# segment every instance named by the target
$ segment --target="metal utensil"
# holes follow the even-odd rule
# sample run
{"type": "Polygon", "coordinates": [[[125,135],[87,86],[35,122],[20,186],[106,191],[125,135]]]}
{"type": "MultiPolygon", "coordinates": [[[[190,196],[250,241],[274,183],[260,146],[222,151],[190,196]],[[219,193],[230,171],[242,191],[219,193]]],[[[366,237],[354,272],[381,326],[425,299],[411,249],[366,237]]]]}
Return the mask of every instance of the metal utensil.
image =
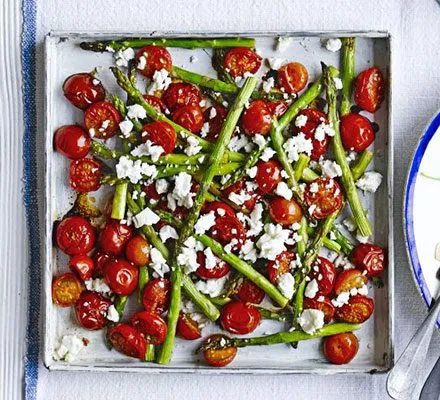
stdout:
{"type": "Polygon", "coordinates": [[[436,363],[426,381],[422,389],[421,394],[419,400],[429,400],[440,399],[440,357],[436,363]]]}
{"type": "Polygon", "coordinates": [[[438,315],[440,311],[440,297],[439,295],[432,306],[428,315],[424,321],[410,341],[408,345],[392,369],[387,380],[387,390],[389,395],[393,398],[399,400],[414,399],[417,395],[415,391],[420,380],[420,376],[423,371],[423,367],[429,345],[438,315]]]}

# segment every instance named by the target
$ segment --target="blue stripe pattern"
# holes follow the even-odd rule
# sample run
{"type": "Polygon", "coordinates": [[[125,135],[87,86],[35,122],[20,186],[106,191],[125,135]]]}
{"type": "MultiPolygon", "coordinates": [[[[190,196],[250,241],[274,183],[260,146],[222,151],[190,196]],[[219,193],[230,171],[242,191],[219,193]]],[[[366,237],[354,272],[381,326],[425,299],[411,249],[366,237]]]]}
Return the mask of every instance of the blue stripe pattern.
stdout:
{"type": "Polygon", "coordinates": [[[25,362],[25,400],[35,400],[37,395],[38,368],[39,354],[39,328],[40,294],[41,275],[40,270],[40,251],[39,214],[37,196],[36,134],[37,130],[35,92],[36,94],[36,5],[35,0],[22,0],[22,10],[23,16],[21,52],[23,88],[24,122],[23,156],[24,160],[24,200],[30,245],[30,263],[28,271],[29,303],[27,333],[26,331],[27,347],[25,362]]]}

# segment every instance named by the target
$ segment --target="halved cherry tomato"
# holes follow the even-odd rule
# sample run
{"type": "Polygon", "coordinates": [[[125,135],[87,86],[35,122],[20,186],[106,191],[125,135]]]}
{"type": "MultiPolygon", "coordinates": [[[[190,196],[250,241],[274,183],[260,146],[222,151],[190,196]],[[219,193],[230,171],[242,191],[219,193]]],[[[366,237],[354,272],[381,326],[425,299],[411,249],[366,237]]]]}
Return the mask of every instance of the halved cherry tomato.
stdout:
{"type": "Polygon", "coordinates": [[[78,321],[83,328],[90,330],[98,330],[103,328],[108,322],[107,316],[108,308],[113,304],[111,300],[104,297],[99,293],[90,291],[84,291],[76,302],[75,305],[75,314],[78,321]]]}
{"type": "Polygon", "coordinates": [[[172,63],[172,59],[171,55],[165,47],[150,45],[140,49],[136,54],[137,66],[141,74],[149,78],[153,77],[154,73],[163,69],[167,71],[171,71],[172,63]]]}
{"type": "Polygon", "coordinates": [[[242,302],[256,304],[260,304],[263,300],[265,296],[265,292],[249,279],[245,279],[240,286],[236,294],[237,296],[242,302]]]}
{"type": "Polygon", "coordinates": [[[372,314],[374,310],[374,303],[373,299],[365,296],[360,295],[357,295],[350,297],[349,302],[336,310],[336,319],[340,321],[357,324],[362,323],[369,319],[372,314]]]}
{"type": "Polygon", "coordinates": [[[171,125],[166,122],[162,121],[156,121],[143,125],[143,131],[141,134],[141,139],[144,143],[148,140],[157,145],[162,146],[165,154],[169,154],[173,152],[175,148],[177,140],[177,136],[175,130],[171,125]]]}
{"type": "Polygon", "coordinates": [[[89,73],[79,73],[70,76],[64,81],[63,88],[64,95],[74,106],[84,110],[92,104],[105,99],[105,89],[99,80],[89,73]]]}
{"type": "Polygon", "coordinates": [[[118,256],[123,252],[125,246],[133,234],[133,228],[128,225],[120,223],[121,222],[117,220],[109,219],[106,224],[102,230],[99,239],[99,246],[103,252],[118,256]]]}
{"type": "Polygon", "coordinates": [[[282,66],[278,71],[278,84],[286,93],[295,94],[302,90],[306,86],[308,79],[308,72],[306,68],[303,64],[296,62],[292,62],[282,66]]]}
{"type": "Polygon", "coordinates": [[[307,120],[305,125],[301,127],[298,127],[294,125],[293,132],[294,135],[298,135],[299,133],[303,133],[306,139],[311,139],[313,147],[311,154],[311,159],[317,161],[327,150],[329,146],[330,142],[329,136],[325,135],[323,140],[321,141],[315,138],[315,132],[317,127],[323,123],[328,124],[327,116],[319,110],[312,108],[301,110],[299,115],[303,115],[307,117],[307,120]]]}
{"type": "Polygon", "coordinates": [[[119,123],[121,122],[122,118],[118,110],[114,107],[112,103],[105,101],[94,103],[94,104],[87,109],[84,114],[84,124],[92,137],[103,139],[107,139],[114,136],[117,132],[119,128],[119,123]]]}
{"type": "Polygon", "coordinates": [[[249,198],[243,202],[243,205],[247,210],[252,211],[260,197],[259,193],[256,192],[252,187],[252,183],[248,184],[248,181],[244,178],[243,178],[232,185],[228,187],[223,191],[226,196],[232,201],[233,201],[229,196],[233,193],[239,195],[244,195],[249,198]]]}
{"type": "Polygon", "coordinates": [[[167,107],[166,106],[162,99],[158,97],[157,96],[144,94],[143,97],[146,102],[152,106],[159,112],[164,113],[167,107]]]}
{"type": "Polygon", "coordinates": [[[356,268],[362,271],[366,271],[368,277],[373,277],[377,276],[381,274],[385,267],[385,255],[384,250],[380,247],[376,245],[367,243],[361,243],[354,249],[351,255],[352,261],[356,268]]]}
{"type": "Polygon", "coordinates": [[[139,235],[134,235],[128,242],[125,249],[125,254],[127,259],[131,262],[137,266],[144,266],[148,264],[150,259],[150,245],[143,237],[139,235]]]}
{"type": "Polygon", "coordinates": [[[140,359],[144,359],[145,357],[147,343],[146,340],[142,334],[132,326],[127,324],[122,323],[118,323],[109,330],[108,334],[108,338],[113,347],[120,352],[128,356],[140,359]]]}
{"type": "Polygon", "coordinates": [[[92,258],[86,255],[76,255],[71,258],[68,265],[72,272],[76,273],[82,281],[84,281],[92,278],[93,271],[95,266],[94,262],[92,258]]]}
{"type": "Polygon", "coordinates": [[[56,241],[59,248],[65,253],[71,256],[88,253],[94,246],[96,238],[95,228],[84,218],[78,216],[66,217],[57,227],[56,232],[56,241]]]}
{"type": "Polygon", "coordinates": [[[57,129],[55,133],[55,146],[57,151],[61,153],[65,156],[71,159],[79,159],[85,157],[88,153],[90,149],[90,145],[91,141],[90,137],[84,129],[78,125],[66,125],[57,129]]]}
{"type": "Polygon", "coordinates": [[[363,275],[360,271],[355,269],[345,270],[341,272],[337,275],[334,287],[335,294],[338,295],[343,292],[348,292],[354,288],[360,288],[366,284],[368,280],[366,276],[363,275]]]}
{"type": "Polygon", "coordinates": [[[312,299],[305,297],[303,304],[304,309],[316,309],[322,311],[324,314],[324,320],[325,324],[329,323],[333,319],[335,312],[335,308],[331,302],[330,299],[324,296],[319,296],[316,298],[312,299]]]}
{"type": "Polygon", "coordinates": [[[185,106],[192,105],[199,105],[202,99],[201,93],[197,86],[191,84],[189,83],[179,82],[177,83],[171,83],[163,94],[162,99],[170,111],[173,112],[177,109],[185,106]]]}
{"type": "Polygon", "coordinates": [[[296,223],[300,221],[302,217],[302,212],[301,208],[298,204],[294,199],[288,200],[282,197],[277,196],[272,199],[269,205],[269,213],[273,221],[284,226],[290,225],[296,223]]]}
{"type": "Polygon", "coordinates": [[[220,319],[222,327],[229,332],[236,334],[247,334],[253,332],[261,321],[261,316],[258,310],[253,306],[249,304],[246,304],[240,301],[232,301],[225,305],[222,310],[220,319]]]}
{"type": "Polygon", "coordinates": [[[172,115],[172,120],[184,128],[194,133],[198,133],[202,129],[204,122],[203,112],[201,108],[198,104],[184,106],[175,110],[172,115]]]}
{"type": "Polygon", "coordinates": [[[257,134],[266,135],[271,128],[272,124],[272,111],[267,102],[263,100],[255,100],[245,109],[241,118],[241,126],[246,134],[253,136],[257,134]]]}
{"type": "Polygon", "coordinates": [[[101,180],[103,173],[102,168],[102,164],[95,159],[87,158],[83,158],[78,160],[72,160],[70,165],[70,169],[69,173],[70,177],[70,185],[75,191],[83,193],[94,191],[98,190],[101,185],[101,180]]]}
{"type": "Polygon", "coordinates": [[[318,291],[319,295],[328,295],[332,291],[335,282],[336,274],[336,268],[334,264],[329,260],[323,257],[318,257],[317,261],[314,263],[310,274],[312,279],[316,279],[318,286],[318,291]]]}
{"type": "Polygon", "coordinates": [[[139,272],[138,268],[124,259],[121,258],[110,261],[106,266],[104,276],[107,283],[113,292],[119,295],[130,295],[137,288],[139,272]]]}
{"type": "Polygon", "coordinates": [[[324,341],[323,348],[324,354],[329,361],[334,364],[346,364],[350,362],[356,355],[358,351],[359,347],[359,342],[356,336],[352,333],[342,333],[325,338],[324,341]]]}
{"type": "Polygon", "coordinates": [[[221,216],[216,218],[216,222],[214,226],[210,228],[210,234],[213,239],[219,241],[221,244],[226,245],[230,243],[234,239],[235,244],[231,247],[233,251],[240,249],[244,242],[246,238],[246,233],[243,224],[239,221],[237,217],[226,214],[227,215],[221,216]]]}
{"type": "Polygon", "coordinates": [[[262,58],[257,54],[253,51],[247,48],[232,48],[226,55],[224,61],[224,67],[234,78],[240,76],[244,76],[245,73],[255,74],[261,66],[262,58]]]}
{"type": "Polygon", "coordinates": [[[214,211],[218,216],[222,216],[227,215],[235,217],[235,213],[233,209],[228,205],[222,202],[218,201],[215,201],[211,202],[206,202],[203,206],[203,213],[209,213],[210,211],[214,211]]]}
{"type": "Polygon", "coordinates": [[[342,204],[342,195],[339,184],[334,179],[327,177],[316,178],[313,182],[308,183],[305,189],[305,201],[313,218],[318,219],[323,219],[340,208],[342,204]]]}
{"type": "Polygon", "coordinates": [[[287,110],[288,109],[288,105],[286,102],[282,101],[277,101],[279,102],[267,102],[267,104],[270,110],[271,110],[271,114],[278,118],[282,116],[287,110]]]}
{"type": "Polygon", "coordinates": [[[257,174],[255,178],[255,182],[256,182],[260,191],[264,194],[272,194],[279,182],[281,182],[282,178],[281,174],[282,168],[278,161],[270,160],[266,162],[260,161],[256,164],[257,168],[257,174]]]}
{"type": "Polygon", "coordinates": [[[163,278],[156,278],[149,281],[145,287],[143,293],[142,298],[142,302],[145,309],[147,311],[155,312],[161,314],[168,309],[170,298],[170,283],[169,279],[163,278]]]}
{"type": "Polygon", "coordinates": [[[77,300],[80,296],[83,289],[81,283],[77,277],[72,273],[65,273],[53,279],[52,288],[52,299],[53,303],[61,307],[69,307],[73,305],[77,300]]]}
{"type": "Polygon", "coordinates": [[[371,67],[359,74],[354,83],[354,100],[357,105],[367,111],[374,113],[379,107],[384,98],[385,83],[383,74],[378,67],[371,67]]]}
{"type": "MultiPolygon", "coordinates": [[[[203,354],[206,362],[210,365],[216,367],[224,367],[233,361],[236,355],[237,351],[237,347],[233,346],[222,348],[210,348],[203,350],[203,354]]],[[[219,334],[209,336],[203,344],[208,345],[214,342],[220,345],[222,344],[222,341],[229,340],[227,336],[219,334]]]]}
{"type": "Polygon", "coordinates": [[[147,344],[159,345],[162,344],[165,339],[167,332],[167,326],[164,320],[157,313],[146,311],[141,311],[133,315],[130,319],[130,323],[145,337],[147,344]]]}
{"type": "Polygon", "coordinates": [[[222,128],[227,115],[227,110],[225,107],[218,105],[213,105],[204,111],[204,119],[209,125],[209,131],[207,135],[206,139],[213,143],[215,143],[222,128]]]}
{"type": "Polygon", "coordinates": [[[156,201],[157,202],[161,199],[161,195],[158,194],[156,187],[155,182],[154,182],[147,185],[144,185],[142,189],[146,194],[146,196],[145,197],[147,201],[150,200],[156,201]]]}
{"type": "Polygon", "coordinates": [[[375,136],[373,128],[369,120],[360,114],[355,113],[351,113],[342,117],[340,125],[341,134],[341,138],[344,148],[348,151],[353,151],[360,152],[364,150],[373,143],[375,136]]]}
{"type": "Polygon", "coordinates": [[[269,280],[275,285],[279,276],[283,274],[291,271],[291,267],[290,264],[295,261],[296,257],[295,253],[288,251],[284,251],[278,255],[274,261],[269,261],[267,265],[267,271],[269,280]]]}
{"type": "Polygon", "coordinates": [[[182,338],[188,340],[193,340],[201,338],[201,332],[198,323],[192,319],[190,315],[186,313],[180,312],[180,313],[177,325],[177,335],[182,338]]]}
{"type": "Polygon", "coordinates": [[[218,279],[226,275],[230,272],[230,268],[228,264],[224,261],[218,259],[217,264],[212,268],[207,269],[206,264],[206,257],[203,251],[199,251],[197,254],[197,262],[199,265],[198,269],[195,272],[198,277],[202,279],[218,279]]]}
{"type": "Polygon", "coordinates": [[[114,255],[110,254],[99,251],[94,254],[93,258],[95,266],[93,273],[93,277],[103,277],[107,263],[115,258],[114,255]]]}

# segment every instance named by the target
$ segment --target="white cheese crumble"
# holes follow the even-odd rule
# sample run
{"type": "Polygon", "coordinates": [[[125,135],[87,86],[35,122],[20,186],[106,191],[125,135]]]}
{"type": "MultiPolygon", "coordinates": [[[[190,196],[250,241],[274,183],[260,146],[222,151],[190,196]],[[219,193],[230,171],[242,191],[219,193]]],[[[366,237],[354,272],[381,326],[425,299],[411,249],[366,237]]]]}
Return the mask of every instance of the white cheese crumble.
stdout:
{"type": "Polygon", "coordinates": [[[146,112],[144,108],[140,105],[138,104],[134,104],[127,107],[127,117],[130,118],[145,119],[146,117],[146,112]]]}
{"type": "Polygon", "coordinates": [[[292,198],[293,194],[292,190],[291,190],[285,182],[281,181],[282,182],[279,182],[275,190],[275,193],[280,196],[286,199],[286,200],[290,200],[292,198]]]}
{"type": "Polygon", "coordinates": [[[324,326],[324,314],[321,310],[311,309],[305,309],[301,314],[297,321],[303,331],[308,334],[312,334],[324,326]]]}
{"type": "Polygon", "coordinates": [[[266,140],[263,135],[259,134],[256,134],[252,139],[253,143],[254,143],[259,147],[257,148],[262,149],[266,144],[266,140]]]}
{"type": "Polygon", "coordinates": [[[282,66],[285,61],[284,59],[280,58],[270,57],[272,58],[268,58],[268,62],[271,69],[276,70],[277,70],[282,66]]]}
{"type": "Polygon", "coordinates": [[[275,260],[277,256],[281,253],[286,250],[285,244],[289,242],[290,231],[282,228],[282,226],[277,224],[277,225],[269,223],[264,226],[264,233],[259,239],[256,244],[260,251],[260,257],[265,258],[271,260],[275,260]]]}
{"type": "Polygon", "coordinates": [[[119,127],[121,132],[123,136],[127,138],[130,134],[132,131],[133,127],[133,123],[129,120],[126,119],[119,123],[119,127]]]}
{"type": "Polygon", "coordinates": [[[306,124],[308,119],[307,115],[300,114],[295,120],[295,126],[299,128],[304,127],[306,124]]]}
{"type": "Polygon", "coordinates": [[[340,166],[334,161],[328,160],[324,160],[320,162],[321,167],[324,174],[325,175],[331,178],[335,178],[341,176],[342,176],[342,170],[340,166]]]}
{"type": "Polygon", "coordinates": [[[160,221],[160,217],[149,208],[146,208],[134,216],[133,217],[133,222],[136,228],[139,228],[143,226],[150,226],[155,224],[160,221]]]}
{"type": "Polygon", "coordinates": [[[340,39],[336,38],[329,38],[325,43],[325,45],[326,49],[332,52],[336,52],[340,50],[342,46],[342,43],[340,39]]]}
{"type": "Polygon", "coordinates": [[[118,322],[120,318],[120,316],[114,305],[113,304],[109,306],[106,317],[107,319],[113,322],[118,322]]]}
{"type": "Polygon", "coordinates": [[[269,93],[271,89],[275,86],[275,82],[273,77],[269,77],[267,80],[263,81],[262,86],[264,92],[269,93]]]}
{"type": "Polygon", "coordinates": [[[254,178],[255,178],[257,174],[258,168],[259,167],[256,166],[246,169],[246,172],[249,177],[253,179],[254,178]]]}
{"type": "Polygon", "coordinates": [[[196,138],[192,136],[188,136],[186,140],[188,145],[185,147],[184,152],[186,155],[190,156],[198,154],[201,150],[203,148],[199,145],[199,141],[196,138]]]}
{"type": "Polygon", "coordinates": [[[126,67],[128,66],[128,62],[134,58],[135,56],[135,51],[131,48],[125,48],[127,49],[115,51],[115,56],[116,60],[115,61],[116,65],[120,67],[126,67]]]}
{"type": "Polygon", "coordinates": [[[164,225],[159,231],[159,235],[161,239],[161,241],[165,243],[168,239],[178,239],[178,235],[176,230],[175,228],[168,225],[164,225]]]}
{"type": "Polygon", "coordinates": [[[168,206],[173,212],[177,206],[183,206],[186,208],[191,208],[193,205],[193,198],[194,194],[191,191],[191,182],[192,178],[189,174],[185,172],[180,172],[175,178],[175,184],[173,192],[167,194],[168,206]]]}
{"type": "Polygon", "coordinates": [[[298,160],[300,153],[304,153],[310,156],[313,149],[312,139],[307,139],[303,133],[299,133],[299,134],[289,139],[283,144],[283,148],[284,148],[288,157],[289,161],[293,162],[298,160]]]}
{"type": "Polygon", "coordinates": [[[337,297],[331,300],[332,304],[336,307],[339,308],[343,306],[344,304],[348,304],[350,296],[350,293],[348,292],[341,292],[337,297]]]}
{"type": "Polygon", "coordinates": [[[199,218],[194,226],[195,233],[198,234],[203,234],[207,231],[213,226],[215,225],[216,218],[215,215],[214,211],[210,212],[199,217],[199,218]]]}
{"type": "Polygon", "coordinates": [[[206,269],[212,269],[219,263],[219,259],[215,256],[211,249],[212,248],[207,247],[204,251],[205,259],[205,265],[206,269]]]}
{"type": "Polygon", "coordinates": [[[161,253],[160,251],[153,247],[151,250],[150,254],[151,260],[149,266],[161,277],[162,277],[167,273],[171,270],[170,269],[165,259],[161,253]]]}
{"type": "Polygon", "coordinates": [[[283,52],[287,50],[287,49],[293,41],[293,37],[278,37],[276,46],[276,50],[280,52],[283,52]]]}
{"type": "Polygon", "coordinates": [[[334,77],[333,80],[335,84],[335,88],[338,90],[341,90],[343,88],[343,84],[341,79],[337,77],[334,77]]]}
{"type": "Polygon", "coordinates": [[[357,225],[353,217],[348,217],[342,221],[342,224],[346,227],[349,232],[353,232],[357,229],[357,225]]]}
{"type": "Polygon", "coordinates": [[[319,190],[319,186],[317,182],[312,182],[309,187],[309,191],[312,193],[317,193],[319,190]]]}
{"type": "Polygon", "coordinates": [[[104,279],[98,278],[94,279],[90,279],[84,282],[86,289],[92,291],[100,293],[108,296],[109,295],[111,294],[111,290],[104,279]]]}
{"type": "Polygon", "coordinates": [[[147,64],[147,59],[145,55],[143,55],[139,57],[139,62],[138,60],[137,68],[140,70],[144,70],[147,64]]]}
{"type": "Polygon", "coordinates": [[[102,82],[98,79],[94,78],[92,81],[92,84],[95,86],[97,86],[102,82]]]}
{"type": "Polygon", "coordinates": [[[204,281],[202,280],[196,282],[196,286],[199,291],[210,296],[211,297],[215,297],[220,295],[224,289],[226,283],[228,279],[229,275],[225,275],[227,276],[217,279],[209,279],[204,281]]]}
{"type": "Polygon", "coordinates": [[[243,244],[240,250],[240,257],[247,261],[256,262],[257,258],[257,249],[255,248],[254,241],[249,239],[243,243],[243,244]]]}
{"type": "Polygon", "coordinates": [[[307,285],[305,289],[304,296],[308,298],[314,298],[318,292],[319,289],[318,284],[316,279],[312,279],[307,285]]]}
{"type": "Polygon", "coordinates": [[[373,171],[368,171],[370,172],[365,172],[365,173],[361,178],[357,180],[356,185],[359,188],[364,191],[369,191],[367,192],[375,193],[382,181],[382,176],[380,173],[373,171]]]}
{"type": "Polygon", "coordinates": [[[165,179],[157,179],[155,183],[155,187],[158,194],[162,194],[167,192],[169,188],[169,184],[167,180],[165,179]]]}
{"type": "Polygon", "coordinates": [[[266,147],[260,157],[260,159],[266,162],[270,160],[276,153],[271,147],[266,147]]]}
{"type": "Polygon", "coordinates": [[[327,124],[323,122],[317,126],[314,133],[314,138],[319,141],[323,141],[324,140],[326,135],[332,137],[335,135],[335,132],[330,124],[327,124]]]}
{"type": "Polygon", "coordinates": [[[151,95],[155,93],[157,91],[166,90],[168,87],[172,82],[172,81],[167,70],[163,68],[164,69],[158,70],[156,70],[153,75],[151,83],[148,89],[148,93],[151,95]]]}
{"type": "Polygon", "coordinates": [[[251,150],[251,144],[247,135],[243,134],[239,134],[241,135],[236,135],[232,137],[228,145],[228,147],[231,151],[235,151],[237,152],[244,148],[247,153],[251,150]]]}
{"type": "Polygon", "coordinates": [[[214,119],[217,115],[217,111],[215,107],[213,107],[210,109],[209,118],[210,119],[214,119]]]}
{"type": "Polygon", "coordinates": [[[287,273],[282,274],[278,277],[277,281],[277,285],[279,289],[283,296],[289,299],[293,298],[294,291],[294,287],[295,281],[293,276],[291,273],[287,272],[287,273]]]}
{"type": "Polygon", "coordinates": [[[370,237],[361,235],[359,231],[357,231],[356,236],[356,240],[357,240],[361,243],[368,243],[369,238],[370,237]]]}
{"type": "Polygon", "coordinates": [[[162,146],[154,144],[154,143],[149,140],[146,141],[146,142],[139,145],[134,148],[131,152],[132,156],[140,157],[144,156],[151,157],[151,160],[154,162],[158,161],[160,157],[164,152],[164,150],[162,146]]]}
{"type": "MultiPolygon", "coordinates": [[[[209,122],[205,122],[202,127],[202,128],[200,132],[200,137],[205,138],[208,134],[210,131],[210,126],[209,122]]],[[[215,111],[214,107],[211,111],[211,113],[213,109],[215,111]]]]}
{"type": "Polygon", "coordinates": [[[342,254],[341,254],[334,260],[334,264],[336,268],[343,268],[344,270],[353,269],[355,268],[353,264],[351,264],[351,263],[347,257],[342,254]]]}
{"type": "Polygon", "coordinates": [[[262,232],[264,225],[262,219],[264,208],[262,203],[257,203],[252,211],[249,216],[247,216],[241,213],[238,213],[237,216],[241,222],[246,224],[247,226],[246,236],[249,237],[258,236],[262,232]]]}
{"type": "Polygon", "coordinates": [[[55,350],[54,357],[57,360],[63,360],[67,362],[72,362],[77,356],[80,352],[85,346],[82,339],[75,335],[64,335],[61,340],[59,347],[55,350]]]}
{"type": "Polygon", "coordinates": [[[197,252],[203,250],[203,245],[196,241],[194,237],[189,237],[185,242],[183,247],[182,245],[181,251],[178,256],[177,259],[178,264],[184,268],[187,274],[194,272],[200,267],[197,261],[197,252]]]}

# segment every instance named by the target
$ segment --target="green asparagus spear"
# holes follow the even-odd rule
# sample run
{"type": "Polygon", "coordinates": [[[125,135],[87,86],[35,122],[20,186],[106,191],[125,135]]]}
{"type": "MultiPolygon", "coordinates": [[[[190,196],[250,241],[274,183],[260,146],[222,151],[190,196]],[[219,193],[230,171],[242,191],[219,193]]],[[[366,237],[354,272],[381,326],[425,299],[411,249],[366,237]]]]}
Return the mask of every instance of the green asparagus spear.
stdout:
{"type": "Polygon", "coordinates": [[[341,116],[347,115],[350,111],[351,105],[352,83],[354,78],[354,65],[355,43],[355,38],[351,37],[352,38],[342,38],[342,71],[341,78],[343,86],[342,89],[342,97],[340,107],[340,112],[341,116]]]}

